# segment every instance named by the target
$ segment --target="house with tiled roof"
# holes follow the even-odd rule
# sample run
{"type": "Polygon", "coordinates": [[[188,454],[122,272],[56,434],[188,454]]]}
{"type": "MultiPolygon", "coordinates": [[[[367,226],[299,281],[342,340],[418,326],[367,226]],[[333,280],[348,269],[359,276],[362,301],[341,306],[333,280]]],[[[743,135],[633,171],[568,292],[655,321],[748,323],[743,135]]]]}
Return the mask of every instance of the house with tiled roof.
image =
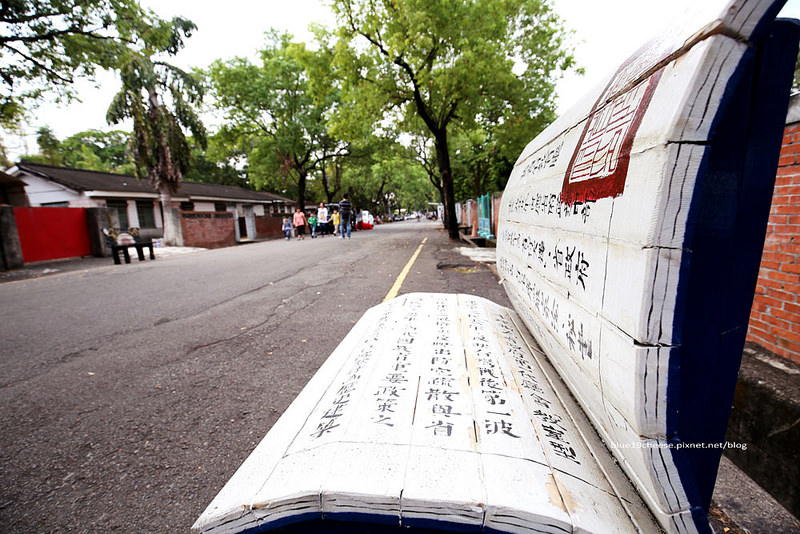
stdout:
{"type": "Polygon", "coordinates": [[[25,194],[25,183],[19,179],[3,172],[0,172],[0,204],[4,204],[14,206],[28,206],[28,200],[25,194]]]}
{"type": "MultiPolygon", "coordinates": [[[[158,238],[163,234],[164,209],[159,194],[146,179],[140,180],[133,176],[31,163],[19,162],[5,172],[23,182],[29,205],[33,207],[101,207],[109,209],[110,225],[118,228],[139,227],[144,236],[158,238]]],[[[292,212],[293,201],[275,194],[232,186],[184,181],[172,199],[172,207],[179,210],[184,231],[194,232],[195,222],[207,219],[230,219],[233,235],[237,241],[282,235],[274,220],[292,212]]],[[[187,236],[195,245],[209,244],[194,236],[187,236]]]]}

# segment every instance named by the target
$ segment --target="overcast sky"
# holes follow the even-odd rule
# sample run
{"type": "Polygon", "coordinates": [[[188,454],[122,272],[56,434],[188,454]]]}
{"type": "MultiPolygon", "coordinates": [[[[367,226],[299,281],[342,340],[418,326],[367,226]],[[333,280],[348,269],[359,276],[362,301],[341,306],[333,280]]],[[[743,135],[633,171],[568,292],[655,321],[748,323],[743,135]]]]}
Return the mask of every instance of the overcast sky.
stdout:
{"type": "MultiPolygon", "coordinates": [[[[226,59],[238,56],[255,58],[257,50],[264,44],[264,32],[271,28],[288,31],[298,40],[312,41],[308,25],[315,22],[332,28],[335,19],[323,0],[142,0],[142,4],[152,9],[163,18],[181,15],[192,20],[199,28],[172,62],[182,68],[205,67],[216,59],[226,59]]],[[[585,70],[584,76],[566,75],[557,88],[559,111],[567,109],[640,46],[694,4],[708,0],[601,0],[553,0],[553,5],[569,29],[574,31],[575,58],[585,70]]],[[[27,137],[11,136],[3,132],[4,141],[12,161],[21,154],[38,152],[34,134],[40,126],[49,126],[60,140],[87,129],[115,129],[105,124],[105,113],[112,96],[120,86],[114,74],[105,73],[98,76],[99,87],[88,81],[78,82],[82,102],[66,105],[44,104],[32,113],[27,137]]],[[[789,0],[781,15],[800,19],[800,0],[789,0]]],[[[212,133],[218,125],[206,124],[212,133]]]]}

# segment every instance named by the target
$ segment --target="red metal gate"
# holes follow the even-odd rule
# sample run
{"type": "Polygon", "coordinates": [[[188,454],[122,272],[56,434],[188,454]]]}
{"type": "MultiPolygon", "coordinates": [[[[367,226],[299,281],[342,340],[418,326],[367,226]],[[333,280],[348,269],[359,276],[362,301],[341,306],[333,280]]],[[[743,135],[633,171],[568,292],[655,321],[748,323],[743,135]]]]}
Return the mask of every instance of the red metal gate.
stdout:
{"type": "Polygon", "coordinates": [[[86,211],[82,208],[44,207],[15,207],[14,211],[17,228],[23,255],[24,263],[62,258],[91,255],[91,247],[88,233],[86,211]]]}

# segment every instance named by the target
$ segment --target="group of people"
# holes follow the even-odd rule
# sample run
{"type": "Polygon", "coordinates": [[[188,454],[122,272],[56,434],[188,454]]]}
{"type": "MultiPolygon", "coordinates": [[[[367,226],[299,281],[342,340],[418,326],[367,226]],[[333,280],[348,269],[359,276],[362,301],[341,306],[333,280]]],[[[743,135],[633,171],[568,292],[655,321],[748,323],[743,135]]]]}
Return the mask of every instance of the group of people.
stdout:
{"type": "Polygon", "coordinates": [[[304,240],[307,231],[313,239],[320,235],[340,235],[342,239],[351,237],[351,228],[353,216],[353,209],[347,195],[344,195],[337,208],[331,214],[324,203],[320,203],[319,208],[311,211],[309,217],[298,207],[291,218],[283,217],[282,229],[287,240],[291,239],[293,230],[296,234],[298,239],[304,240]]]}

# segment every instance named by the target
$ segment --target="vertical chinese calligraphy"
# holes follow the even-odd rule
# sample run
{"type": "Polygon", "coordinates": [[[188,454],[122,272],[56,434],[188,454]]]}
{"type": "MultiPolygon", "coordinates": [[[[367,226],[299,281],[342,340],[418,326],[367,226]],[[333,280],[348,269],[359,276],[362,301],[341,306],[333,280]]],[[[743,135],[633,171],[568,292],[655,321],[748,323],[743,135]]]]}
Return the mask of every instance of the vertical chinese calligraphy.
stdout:
{"type": "Polygon", "coordinates": [[[575,446],[571,441],[567,428],[567,422],[564,414],[559,413],[560,405],[554,398],[552,392],[540,376],[540,372],[530,358],[530,352],[523,343],[516,328],[506,315],[500,314],[494,318],[500,335],[503,339],[506,356],[512,360],[520,378],[521,385],[529,401],[534,407],[531,413],[540,431],[540,439],[548,443],[553,454],[579,465],[580,461],[575,446]]]}
{"type": "Polygon", "coordinates": [[[589,280],[590,263],[587,254],[576,245],[569,245],[557,242],[553,243],[543,236],[539,237],[525,233],[506,227],[500,232],[499,240],[520,253],[524,257],[535,262],[542,270],[554,272],[565,280],[584,290],[589,280]]]}
{"type": "Polygon", "coordinates": [[[514,391],[509,388],[498,359],[502,356],[491,340],[493,336],[490,319],[476,300],[467,300],[463,305],[466,320],[468,341],[467,348],[474,357],[477,367],[477,383],[472,386],[477,387],[484,406],[476,406],[476,413],[481,413],[481,418],[478,422],[484,436],[503,436],[515,439],[521,438],[515,427],[518,423],[513,412],[509,396],[514,391]]]}
{"type": "Polygon", "coordinates": [[[391,427],[395,426],[396,408],[404,394],[408,390],[409,378],[409,372],[415,356],[419,336],[417,324],[421,306],[421,301],[412,299],[403,310],[405,318],[403,330],[391,348],[389,353],[392,357],[388,370],[383,374],[375,389],[373,394],[375,405],[371,421],[372,423],[391,427]]]}
{"type": "Polygon", "coordinates": [[[353,395],[359,384],[364,379],[363,369],[374,357],[375,349],[380,340],[381,335],[385,330],[385,326],[392,316],[387,308],[381,316],[353,358],[341,384],[334,392],[333,398],[323,408],[316,427],[310,436],[317,439],[333,431],[341,426],[340,420],[354,401],[353,395]]]}
{"type": "Polygon", "coordinates": [[[427,378],[422,385],[421,394],[422,406],[429,408],[429,413],[422,415],[427,417],[427,423],[425,427],[435,436],[448,438],[453,436],[454,426],[459,416],[465,415],[457,406],[463,393],[458,386],[458,374],[463,372],[463,365],[459,366],[456,355],[448,303],[448,297],[438,297],[435,302],[435,310],[433,320],[435,335],[432,344],[432,349],[425,361],[428,365],[427,378]]]}
{"type": "Polygon", "coordinates": [[[595,347],[590,335],[590,331],[576,315],[570,312],[564,313],[560,310],[565,301],[548,290],[545,284],[541,283],[529,276],[527,271],[505,257],[499,257],[497,263],[498,269],[502,276],[516,285],[520,295],[525,297],[530,309],[538,314],[542,320],[560,339],[563,346],[582,359],[592,359],[595,352],[595,347]]]}

